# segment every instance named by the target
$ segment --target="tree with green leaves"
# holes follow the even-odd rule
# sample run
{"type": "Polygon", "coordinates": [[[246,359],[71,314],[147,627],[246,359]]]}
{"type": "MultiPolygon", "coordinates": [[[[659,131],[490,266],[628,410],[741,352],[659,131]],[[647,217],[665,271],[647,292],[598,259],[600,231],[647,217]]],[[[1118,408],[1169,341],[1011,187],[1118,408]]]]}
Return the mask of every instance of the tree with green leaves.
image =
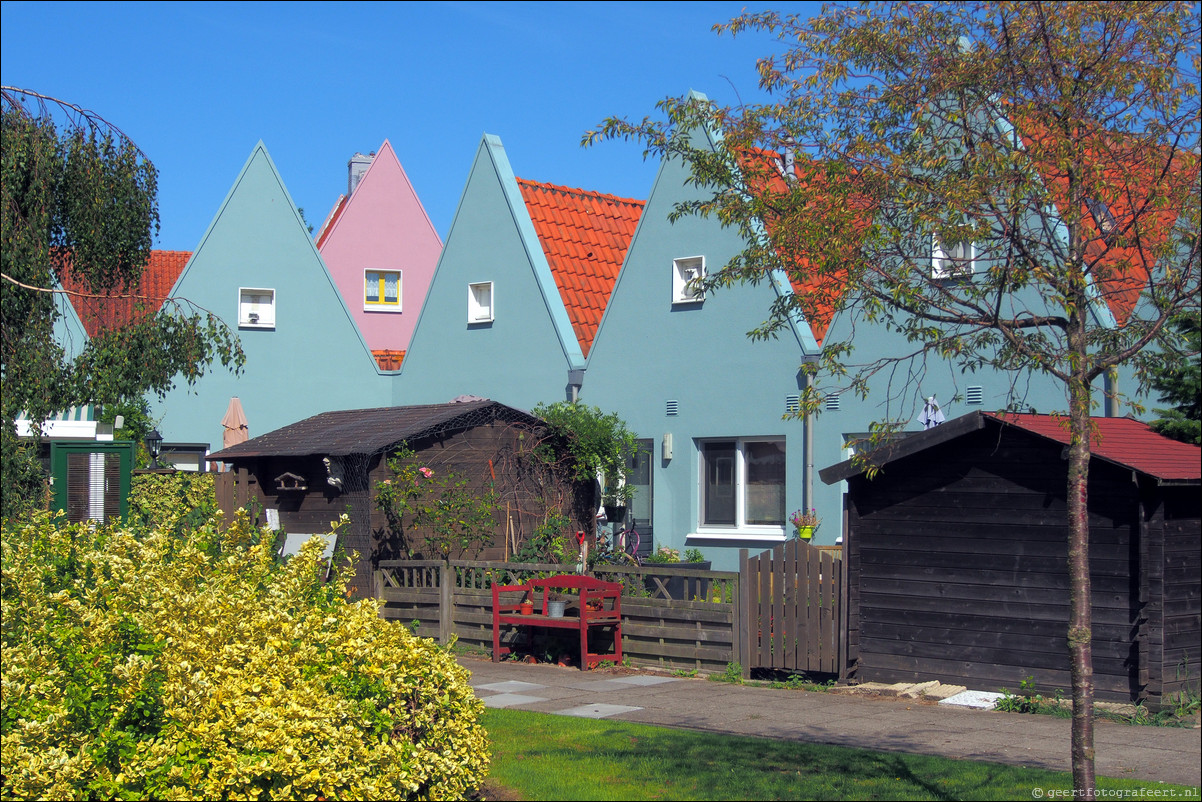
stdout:
{"type": "Polygon", "coordinates": [[[37,426],[55,413],[80,404],[117,404],[153,392],[162,397],[180,378],[193,385],[215,361],[239,371],[245,358],[233,332],[216,316],[178,299],[140,297],[138,287],[158,226],[156,169],[135,144],[111,123],[79,107],[23,89],[1,87],[2,145],[0,263],[0,435],[3,439],[3,515],[7,517],[39,504],[42,481],[29,447],[16,439],[15,420],[23,415],[37,426]],[[129,324],[93,337],[72,355],[55,338],[55,323],[64,315],[66,277],[96,297],[134,297],[144,301],[145,313],[129,324]]]}
{"type": "MultiPolygon", "coordinates": [[[[1094,787],[1093,706],[1087,480],[1096,382],[1123,369],[1146,383],[1156,365],[1196,355],[1198,346],[1173,335],[1171,320],[1198,303],[1199,27],[1190,3],[902,3],[826,7],[813,20],[767,12],[742,16],[715,29],[728,34],[771,32],[785,52],[759,61],[760,85],[773,102],[724,108],[694,96],[661,101],[662,119],[607,119],[585,142],[614,138],[641,140],[651,155],[688,162],[700,199],[680,205],[673,214],[709,216],[741,232],[747,248],[704,282],[707,291],[784,272],[801,291],[781,297],[758,336],[770,336],[794,315],[819,325],[839,318],[897,331],[909,344],[905,354],[857,367],[850,362],[854,342],[826,340],[820,362],[802,368],[815,376],[802,399],[800,415],[817,413],[832,376],[865,393],[874,373],[928,357],[970,369],[986,368],[1048,378],[1063,385],[1070,439],[1067,483],[1071,611],[1067,632],[1072,676],[1074,787],[1091,796],[1094,787]],[[716,150],[703,145],[699,129],[721,134],[716,150]]],[[[897,421],[877,428],[885,438],[897,421]]]]}
{"type": "Polygon", "coordinates": [[[1153,370],[1152,385],[1159,394],[1160,401],[1170,407],[1154,409],[1159,417],[1151,423],[1153,429],[1166,436],[1184,442],[1202,446],[1202,363],[1199,358],[1199,353],[1202,349],[1202,313],[1195,309],[1178,318],[1174,325],[1182,340],[1182,350],[1193,353],[1193,357],[1182,360],[1167,360],[1153,370]]]}

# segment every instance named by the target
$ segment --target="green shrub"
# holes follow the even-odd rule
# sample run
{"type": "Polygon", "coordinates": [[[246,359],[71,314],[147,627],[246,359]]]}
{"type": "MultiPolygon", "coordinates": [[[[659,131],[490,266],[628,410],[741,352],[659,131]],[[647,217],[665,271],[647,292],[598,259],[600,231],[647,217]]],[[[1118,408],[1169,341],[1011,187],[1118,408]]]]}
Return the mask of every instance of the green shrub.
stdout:
{"type": "Polygon", "coordinates": [[[478,788],[488,768],[486,736],[478,721],[482,708],[450,651],[380,618],[375,600],[348,602],[344,576],[321,583],[321,542],[315,538],[285,564],[275,561],[270,534],[251,529],[243,515],[224,533],[212,522],[180,538],[166,529],[140,530],[127,524],[102,527],[57,524],[46,514],[22,525],[5,525],[2,534],[3,692],[0,698],[0,757],[4,766],[2,798],[350,798],[433,799],[461,798],[478,788]]]}
{"type": "Polygon", "coordinates": [[[140,474],[132,478],[128,506],[128,518],[134,523],[149,526],[170,526],[177,531],[185,531],[202,525],[207,522],[217,510],[213,473],[178,472],[173,474],[140,474]]]}

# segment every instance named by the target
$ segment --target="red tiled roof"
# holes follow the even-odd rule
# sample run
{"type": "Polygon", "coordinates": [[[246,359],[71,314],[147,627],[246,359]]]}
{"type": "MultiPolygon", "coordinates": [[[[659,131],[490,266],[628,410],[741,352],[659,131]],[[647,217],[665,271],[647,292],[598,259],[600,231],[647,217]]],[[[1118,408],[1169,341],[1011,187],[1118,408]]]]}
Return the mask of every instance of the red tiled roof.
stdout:
{"type": "Polygon", "coordinates": [[[645,201],[620,198],[616,196],[521,179],[516,179],[583,353],[587,357],[644,207],[645,201]]]}
{"type": "MultiPolygon", "coordinates": [[[[798,297],[815,340],[821,346],[840,300],[846,291],[847,269],[857,257],[859,244],[854,242],[838,243],[832,238],[824,239],[822,247],[838,248],[839,252],[812,253],[815,244],[797,235],[797,231],[804,231],[804,225],[789,226],[789,218],[812,216],[815,204],[829,199],[824,196],[816,196],[804,209],[794,209],[789,203],[782,206],[791,210],[786,217],[765,217],[762,221],[779,254],[794,253],[793,263],[784,265],[792,290],[798,297]],[[814,261],[834,259],[839,266],[831,270],[814,266],[814,261]]],[[[779,166],[782,162],[780,153],[758,149],[744,155],[739,161],[750,185],[762,185],[768,195],[789,193],[779,166]]],[[[797,180],[811,180],[827,186],[846,179],[833,175],[828,164],[808,162],[799,155],[792,170],[797,180]]],[[[841,194],[831,193],[829,200],[833,207],[824,211],[824,215],[850,214],[853,218],[852,225],[860,232],[870,223],[869,216],[863,210],[866,204],[845,202],[841,194]]]]}
{"type": "Polygon", "coordinates": [[[327,216],[315,238],[316,247],[320,250],[335,224],[345,210],[349,199],[347,195],[341,195],[327,216]]]}
{"type": "Polygon", "coordinates": [[[94,337],[104,331],[123,327],[143,317],[157,313],[170,294],[172,288],[192,255],[189,251],[152,251],[139,285],[124,292],[117,291],[96,297],[85,283],[64,272],[62,283],[89,337],[94,337]]]}
{"type": "Polygon", "coordinates": [[[399,370],[402,365],[406,352],[405,350],[372,350],[372,354],[381,370],[399,370]]]}
{"type": "MultiPolygon", "coordinates": [[[[1174,154],[1176,162],[1168,165],[1170,151],[1101,130],[1086,131],[1074,141],[1083,142],[1099,170],[1087,179],[1088,192],[1102,197],[1084,199],[1080,217],[1087,241],[1085,257],[1096,280],[1095,284],[1120,325],[1130,317],[1155,265],[1157,249],[1163,246],[1185,203],[1184,193],[1197,192],[1198,157],[1183,151],[1174,154]],[[1087,206],[1088,200],[1100,201],[1112,216],[1121,234],[1116,242],[1107,243],[1107,238],[1087,206]]],[[[1062,160],[1065,138],[1024,114],[1015,119],[1026,149],[1051,192],[1057,207],[1062,210],[1068,205],[1068,175],[1057,163],[1062,160]]]]}
{"type": "MultiPolygon", "coordinates": [[[[1199,447],[1173,440],[1156,433],[1145,423],[1127,418],[1091,418],[1094,430],[1091,440],[1091,453],[1095,457],[1132,468],[1150,476],[1165,480],[1202,480],[1202,451],[1199,447]]],[[[1062,416],[1006,413],[982,413],[987,417],[1028,431],[1063,444],[1069,444],[1068,419],[1062,416]]]]}

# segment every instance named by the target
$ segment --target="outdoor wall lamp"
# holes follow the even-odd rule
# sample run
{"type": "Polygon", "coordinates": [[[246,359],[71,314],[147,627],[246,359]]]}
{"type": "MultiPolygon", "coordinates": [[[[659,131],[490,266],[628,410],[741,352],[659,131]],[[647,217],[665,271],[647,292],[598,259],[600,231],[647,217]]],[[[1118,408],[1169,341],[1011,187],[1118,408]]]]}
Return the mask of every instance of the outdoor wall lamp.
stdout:
{"type": "Polygon", "coordinates": [[[163,440],[162,436],[157,429],[154,429],[145,436],[145,444],[151,457],[150,470],[159,469],[158,458],[161,448],[163,440]]]}

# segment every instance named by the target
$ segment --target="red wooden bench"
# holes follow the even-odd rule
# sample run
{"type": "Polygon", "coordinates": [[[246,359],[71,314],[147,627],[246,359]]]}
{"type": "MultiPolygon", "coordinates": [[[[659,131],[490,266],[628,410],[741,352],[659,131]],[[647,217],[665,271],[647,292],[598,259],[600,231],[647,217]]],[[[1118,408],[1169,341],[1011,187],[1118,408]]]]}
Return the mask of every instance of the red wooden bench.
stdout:
{"type": "Polygon", "coordinates": [[[493,633],[493,661],[497,662],[513,650],[500,644],[501,626],[508,625],[527,627],[527,645],[532,642],[534,628],[578,629],[580,639],[581,669],[585,670],[605,661],[622,662],[621,611],[621,584],[578,575],[561,575],[543,579],[534,579],[518,585],[492,585],[493,633]],[[607,655],[591,653],[588,649],[588,632],[594,627],[612,627],[614,632],[614,653],[607,655]],[[572,597],[577,606],[562,617],[551,617],[547,614],[549,598],[554,593],[572,597]],[[501,593],[524,592],[517,603],[502,602],[501,593]],[[522,601],[528,599],[534,602],[534,612],[527,614],[521,612],[522,601]]]}

